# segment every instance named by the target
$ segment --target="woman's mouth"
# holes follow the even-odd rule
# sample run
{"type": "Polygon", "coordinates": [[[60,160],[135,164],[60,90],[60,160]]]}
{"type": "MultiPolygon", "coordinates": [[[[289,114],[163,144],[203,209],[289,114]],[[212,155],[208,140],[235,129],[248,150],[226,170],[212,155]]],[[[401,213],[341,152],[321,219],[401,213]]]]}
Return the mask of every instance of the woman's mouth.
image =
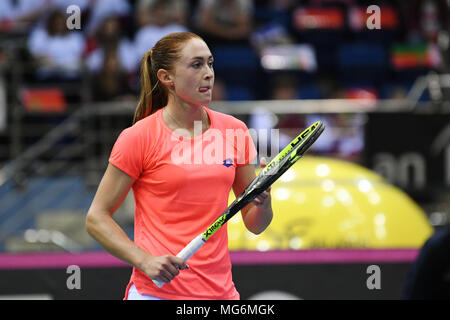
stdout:
{"type": "Polygon", "coordinates": [[[199,92],[204,93],[205,93],[209,92],[211,87],[209,86],[203,86],[205,87],[200,87],[199,90],[199,92]]]}

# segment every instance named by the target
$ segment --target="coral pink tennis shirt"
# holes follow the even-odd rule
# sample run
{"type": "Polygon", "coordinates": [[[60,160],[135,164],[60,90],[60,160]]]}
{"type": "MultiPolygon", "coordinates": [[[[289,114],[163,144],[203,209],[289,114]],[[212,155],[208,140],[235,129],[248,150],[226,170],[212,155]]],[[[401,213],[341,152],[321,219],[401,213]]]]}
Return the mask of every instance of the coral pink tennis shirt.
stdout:
{"type": "MultiPolygon", "coordinates": [[[[132,188],[135,200],[135,219],[134,242],[152,255],[157,256],[170,254],[175,255],[180,251],[194,238],[211,225],[228,206],[228,200],[237,167],[255,162],[257,152],[246,125],[234,117],[205,108],[210,120],[210,127],[204,133],[192,138],[185,138],[168,128],[162,118],[162,108],[121,133],[114,146],[109,161],[113,165],[135,179],[132,188]]],[[[202,248],[189,259],[189,269],[180,271],[179,275],[161,288],[156,287],[151,279],[138,269],[134,267],[128,288],[133,282],[140,294],[148,294],[167,299],[239,299],[239,295],[232,280],[231,265],[228,248],[227,228],[223,225],[205,244],[202,248]]]]}

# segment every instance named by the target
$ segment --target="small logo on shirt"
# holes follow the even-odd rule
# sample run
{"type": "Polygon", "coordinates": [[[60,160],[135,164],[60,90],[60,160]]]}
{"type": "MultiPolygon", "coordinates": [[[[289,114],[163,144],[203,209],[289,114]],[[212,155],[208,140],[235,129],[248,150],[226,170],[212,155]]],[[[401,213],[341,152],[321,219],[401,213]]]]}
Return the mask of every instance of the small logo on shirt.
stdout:
{"type": "Polygon", "coordinates": [[[229,167],[233,165],[233,160],[229,158],[227,158],[227,159],[223,161],[223,165],[228,168],[229,167]]]}

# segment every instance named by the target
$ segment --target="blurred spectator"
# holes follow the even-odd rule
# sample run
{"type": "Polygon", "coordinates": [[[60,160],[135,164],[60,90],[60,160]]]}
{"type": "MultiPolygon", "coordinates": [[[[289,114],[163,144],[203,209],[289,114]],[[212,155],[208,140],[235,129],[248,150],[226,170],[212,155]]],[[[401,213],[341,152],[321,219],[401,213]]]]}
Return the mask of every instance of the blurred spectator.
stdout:
{"type": "Polygon", "coordinates": [[[296,5],[297,1],[297,0],[267,0],[269,7],[273,9],[274,10],[289,10],[293,8],[296,5]]]}
{"type": "Polygon", "coordinates": [[[250,0],[200,0],[197,10],[194,22],[199,33],[205,38],[207,42],[213,45],[220,43],[226,43],[247,42],[252,29],[253,19],[253,2],[250,0]]]}
{"type": "MultiPolygon", "coordinates": [[[[303,126],[303,120],[301,115],[295,114],[282,114],[276,115],[272,112],[264,108],[258,107],[251,112],[249,119],[249,127],[259,132],[267,130],[267,135],[259,133],[259,140],[257,144],[259,146],[270,146],[270,150],[272,150],[272,143],[277,144],[277,149],[280,150],[290,142],[297,134],[298,129],[303,126]],[[271,141],[272,134],[270,130],[275,129],[275,128],[279,129],[279,141],[271,141]],[[261,140],[266,138],[267,136],[267,141],[261,140]]],[[[282,73],[275,76],[272,78],[271,99],[276,100],[293,100],[298,98],[298,90],[297,79],[289,74],[282,73]]]]}
{"type": "Polygon", "coordinates": [[[421,7],[420,14],[422,18],[420,24],[420,28],[425,38],[435,42],[437,38],[438,34],[442,27],[439,18],[439,9],[436,3],[432,1],[425,1],[421,7]]]}
{"type": "Polygon", "coordinates": [[[263,50],[272,46],[283,45],[292,45],[294,42],[294,40],[283,25],[276,23],[271,22],[254,29],[251,33],[249,38],[252,45],[259,53],[261,55],[263,50]]]}
{"type": "Polygon", "coordinates": [[[171,14],[170,12],[171,8],[169,4],[166,0],[155,0],[152,6],[146,9],[153,18],[149,20],[148,24],[141,27],[137,32],[135,38],[135,46],[137,57],[136,64],[139,65],[140,60],[143,55],[156,44],[157,41],[169,33],[188,31],[186,27],[171,20],[171,14]]]}
{"type": "Polygon", "coordinates": [[[4,48],[0,47],[0,133],[4,131],[7,127],[7,92],[4,73],[5,73],[6,66],[8,61],[8,53],[4,48]]]}
{"type": "Polygon", "coordinates": [[[0,0],[0,32],[16,33],[17,32],[25,32],[31,28],[51,6],[51,0],[0,0]]]}
{"type": "Polygon", "coordinates": [[[50,0],[51,3],[54,9],[59,9],[65,11],[69,6],[74,5],[78,6],[81,10],[82,11],[89,9],[89,7],[93,5],[97,0],[50,0]]]}
{"type": "Polygon", "coordinates": [[[424,1],[418,0],[412,0],[405,3],[403,7],[406,23],[408,40],[413,43],[422,42],[436,43],[441,30],[448,30],[449,24],[449,18],[448,3],[444,0],[428,0],[424,1]]]}
{"type": "MultiPolygon", "coordinates": [[[[168,10],[168,20],[172,23],[183,25],[187,25],[188,20],[189,8],[189,3],[184,0],[165,0],[168,10]]],[[[156,23],[155,19],[155,15],[149,10],[155,5],[158,0],[138,0],[136,10],[136,19],[138,22],[138,26],[141,27],[149,24],[156,23]]]]}
{"type": "MultiPolygon", "coordinates": [[[[297,78],[293,75],[286,73],[281,73],[273,77],[272,82],[271,99],[276,100],[293,100],[298,99],[298,93],[299,87],[297,78]]],[[[285,130],[293,129],[295,131],[303,126],[303,116],[296,114],[283,114],[279,116],[278,128],[285,130]]]]}
{"type": "Polygon", "coordinates": [[[309,0],[308,3],[310,6],[314,6],[319,7],[319,6],[324,7],[329,6],[346,5],[348,6],[353,5],[359,2],[362,5],[368,5],[372,4],[381,5],[379,4],[387,1],[383,0],[378,0],[374,2],[375,1],[367,0],[338,0],[309,0]]]}
{"type": "Polygon", "coordinates": [[[335,136],[337,147],[336,154],[335,156],[345,159],[349,161],[359,162],[361,154],[364,149],[364,117],[360,114],[344,114],[346,113],[338,115],[332,119],[328,117],[326,118],[331,120],[330,124],[336,128],[330,128],[330,131],[334,129],[333,136],[335,136]]]}
{"type": "Polygon", "coordinates": [[[106,17],[113,16],[125,18],[131,14],[132,9],[129,1],[125,0],[89,0],[92,1],[92,6],[90,12],[88,25],[87,30],[87,34],[91,35],[97,31],[99,27],[106,17]]]}
{"type": "Polygon", "coordinates": [[[287,74],[281,74],[274,77],[273,82],[272,95],[272,99],[277,100],[292,100],[298,98],[298,91],[299,89],[298,82],[295,76],[291,76],[287,74]]]}
{"type": "Polygon", "coordinates": [[[130,87],[127,80],[127,74],[122,68],[116,51],[106,51],[102,67],[93,77],[93,100],[101,102],[116,100],[135,100],[135,98],[131,91],[130,87]]]}
{"type": "Polygon", "coordinates": [[[346,87],[331,74],[323,74],[318,80],[318,85],[322,94],[325,99],[345,99],[347,95],[347,91],[346,87]]]}
{"type": "Polygon", "coordinates": [[[100,26],[94,37],[92,37],[88,42],[86,64],[90,72],[98,72],[102,67],[104,63],[105,52],[115,52],[117,56],[120,67],[128,73],[132,73],[136,71],[136,55],[132,42],[122,35],[121,28],[121,21],[116,16],[111,16],[106,18],[100,26]]]}
{"type": "Polygon", "coordinates": [[[391,99],[398,100],[402,100],[406,99],[408,91],[403,87],[398,85],[394,85],[393,87],[392,85],[392,89],[388,97],[386,98],[391,99]]]}
{"type": "Polygon", "coordinates": [[[6,88],[5,82],[3,76],[3,75],[0,74],[0,133],[3,133],[7,128],[7,107],[6,88]]]}
{"type": "Polygon", "coordinates": [[[7,49],[4,48],[0,46],[0,75],[2,75],[7,67],[8,59],[8,53],[7,49]]]}
{"type": "Polygon", "coordinates": [[[28,48],[38,65],[37,76],[40,80],[47,79],[72,79],[79,76],[82,65],[82,55],[85,45],[84,37],[81,33],[74,31],[70,31],[66,26],[66,16],[63,11],[55,10],[49,16],[44,27],[37,28],[30,36],[28,42],[28,48]]]}
{"type": "Polygon", "coordinates": [[[442,58],[440,49],[438,45],[438,38],[442,29],[448,30],[449,25],[448,21],[448,5],[445,1],[435,0],[428,0],[421,3],[419,11],[419,29],[422,37],[428,44],[428,57],[433,60],[432,65],[437,66],[438,68],[442,67],[443,58],[442,58]]]}

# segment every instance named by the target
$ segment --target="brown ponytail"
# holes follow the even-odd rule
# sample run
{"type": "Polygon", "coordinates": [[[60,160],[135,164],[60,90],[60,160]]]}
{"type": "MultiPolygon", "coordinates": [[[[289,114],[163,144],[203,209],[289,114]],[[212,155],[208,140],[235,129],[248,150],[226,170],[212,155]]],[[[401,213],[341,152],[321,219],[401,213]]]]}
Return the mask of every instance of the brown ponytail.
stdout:
{"type": "Polygon", "coordinates": [[[152,97],[151,90],[152,92],[151,69],[152,67],[151,62],[152,50],[148,50],[145,54],[141,62],[141,87],[140,98],[134,115],[133,124],[149,115],[151,113],[152,105],[152,97]]]}
{"type": "Polygon", "coordinates": [[[197,38],[202,39],[198,35],[188,32],[180,32],[167,35],[158,41],[153,48],[146,52],[141,61],[141,87],[140,98],[134,115],[133,124],[167,105],[168,99],[168,90],[158,81],[157,72],[159,69],[172,70],[175,62],[180,57],[183,43],[193,38],[197,38]]]}

